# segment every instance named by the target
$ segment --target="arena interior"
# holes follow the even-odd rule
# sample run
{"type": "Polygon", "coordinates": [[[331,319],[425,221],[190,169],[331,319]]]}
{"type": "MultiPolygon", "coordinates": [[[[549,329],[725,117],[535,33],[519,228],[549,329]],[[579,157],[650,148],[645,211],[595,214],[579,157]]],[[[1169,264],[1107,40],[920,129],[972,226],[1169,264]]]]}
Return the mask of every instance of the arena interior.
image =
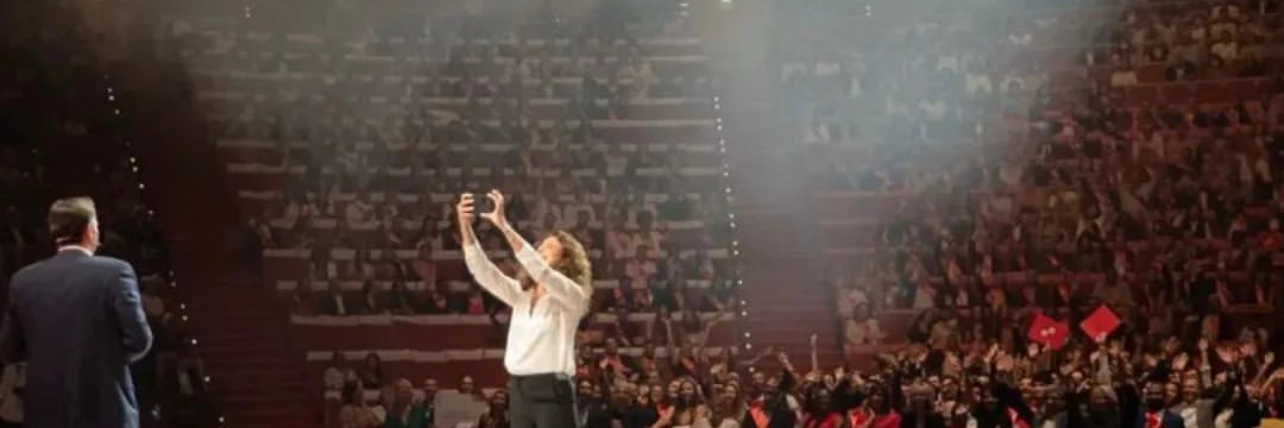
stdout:
{"type": "MultiPolygon", "coordinates": [[[[586,428],[1248,428],[1284,425],[1284,371],[1275,357],[1284,316],[1284,178],[1284,90],[1284,24],[1281,0],[63,0],[46,2],[4,0],[0,15],[0,287],[19,268],[54,252],[44,221],[50,201],[70,195],[91,195],[98,203],[104,254],[129,261],[136,269],[156,345],[132,370],[144,428],[508,428],[503,351],[509,309],[475,284],[463,263],[455,207],[460,194],[502,190],[517,228],[531,239],[566,230],[589,248],[595,292],[576,339],[578,406],[586,428]],[[794,418],[758,416],[777,399],[794,418]],[[1165,409],[1185,425],[1151,417],[1165,409]]],[[[10,362],[0,383],[0,422],[22,424],[20,362],[10,362]]],[[[500,234],[482,223],[481,244],[512,274],[517,269],[500,234]]]]}

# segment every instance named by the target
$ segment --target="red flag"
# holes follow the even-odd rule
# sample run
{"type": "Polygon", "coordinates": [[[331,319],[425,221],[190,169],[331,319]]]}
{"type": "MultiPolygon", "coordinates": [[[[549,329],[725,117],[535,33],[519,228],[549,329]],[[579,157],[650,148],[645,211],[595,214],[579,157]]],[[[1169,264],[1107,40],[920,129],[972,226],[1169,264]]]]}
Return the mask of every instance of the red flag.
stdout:
{"type": "Polygon", "coordinates": [[[1103,305],[1081,322],[1080,327],[1091,339],[1097,342],[1101,342],[1120,325],[1120,320],[1107,306],[1103,305]]]}
{"type": "Polygon", "coordinates": [[[1032,323],[1028,332],[1028,338],[1032,341],[1040,344],[1054,350],[1064,346],[1068,338],[1069,333],[1069,329],[1067,325],[1040,313],[1035,318],[1032,323]]]}

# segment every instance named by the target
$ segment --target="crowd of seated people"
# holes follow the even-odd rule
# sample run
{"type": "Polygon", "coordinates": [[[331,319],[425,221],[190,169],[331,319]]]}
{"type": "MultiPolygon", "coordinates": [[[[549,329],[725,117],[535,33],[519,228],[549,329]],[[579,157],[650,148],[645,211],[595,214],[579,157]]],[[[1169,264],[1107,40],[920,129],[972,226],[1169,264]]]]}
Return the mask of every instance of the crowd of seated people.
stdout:
{"type": "MultiPolygon", "coordinates": [[[[148,355],[132,367],[141,411],[147,425],[199,426],[213,422],[200,368],[201,362],[186,333],[186,316],[175,287],[171,285],[165,243],[151,212],[142,202],[143,195],[133,169],[137,166],[123,145],[104,143],[117,141],[119,131],[103,120],[107,113],[101,77],[80,12],[64,4],[5,4],[6,17],[23,17],[39,24],[37,30],[21,24],[7,25],[0,53],[0,107],[6,111],[0,124],[0,210],[0,286],[6,286],[16,270],[49,256],[55,250],[44,219],[51,200],[67,196],[61,186],[69,185],[95,198],[101,231],[99,255],[120,258],[134,266],[138,279],[143,308],[156,339],[148,355]],[[60,164],[84,164],[83,159],[70,159],[64,150],[52,149],[56,144],[71,147],[76,156],[99,156],[87,165],[100,181],[92,184],[59,182],[46,171],[60,164]]],[[[22,420],[23,362],[12,362],[0,382],[0,420],[20,427],[22,420]]]]}
{"type": "MultiPolygon", "coordinates": [[[[731,317],[736,282],[727,251],[730,229],[714,128],[712,95],[698,44],[681,24],[616,34],[605,30],[481,31],[477,26],[456,34],[409,35],[379,31],[356,42],[327,32],[288,34],[235,30],[195,20],[181,50],[199,80],[195,100],[207,110],[246,217],[246,258],[287,304],[311,354],[340,349],[325,376],[330,400],[355,406],[378,402],[381,410],[397,407],[408,384],[393,379],[421,375],[413,372],[360,376],[368,367],[343,371],[348,359],[419,361],[396,352],[370,346],[405,347],[404,343],[337,341],[325,326],[466,324],[483,317],[496,324],[483,347],[497,349],[508,310],[473,284],[463,270],[453,208],[461,193],[499,189],[509,196],[509,215],[529,237],[566,229],[590,249],[596,288],[592,312],[583,323],[579,342],[587,359],[596,347],[622,347],[625,354],[688,355],[719,350],[730,341],[713,329],[731,317]]],[[[477,226],[483,246],[510,275],[518,272],[501,239],[485,224],[477,226]]],[[[340,409],[332,421],[352,420],[351,412],[340,409]]],[[[431,344],[448,355],[458,350],[447,344],[431,344]]]]}
{"type": "MultiPolygon", "coordinates": [[[[455,389],[439,389],[439,381],[433,377],[426,378],[417,390],[412,382],[398,374],[386,372],[379,353],[367,353],[360,362],[349,360],[349,353],[335,352],[323,373],[327,396],[341,404],[332,422],[334,426],[347,427],[393,426],[398,409],[406,413],[402,418],[409,426],[440,427],[476,422],[478,427],[506,427],[506,392],[502,389],[480,388],[470,375],[462,375],[455,389]]],[[[674,379],[703,377],[711,370],[715,373],[724,373],[740,361],[735,348],[705,347],[701,341],[708,338],[709,325],[692,331],[677,323],[661,323],[660,334],[670,338],[663,343],[681,343],[686,337],[688,342],[682,345],[648,346],[638,353],[630,352],[624,348],[631,345],[624,335],[604,339],[599,347],[581,342],[576,351],[577,379],[582,400],[592,397],[600,398],[603,390],[617,382],[658,387],[674,379]]]]}
{"type": "MultiPolygon", "coordinates": [[[[939,427],[944,428],[1046,426],[1136,427],[1197,427],[1248,428],[1279,423],[1284,404],[1279,382],[1284,376],[1273,353],[1265,350],[1269,339],[1264,331],[1246,330],[1240,340],[1213,343],[1202,339],[1192,342],[1151,334],[1128,323],[1098,342],[1076,335],[1063,344],[1046,346],[1022,338],[1014,349],[981,340],[964,341],[956,329],[942,341],[921,342],[880,356],[877,368],[865,371],[844,367],[818,368],[814,345],[810,368],[795,367],[786,353],[769,349],[748,359],[732,354],[671,358],[622,355],[614,342],[578,362],[577,409],[585,428],[712,427],[939,427]],[[770,356],[780,373],[757,363],[770,356]]],[[[406,379],[396,379],[381,391],[363,394],[352,385],[383,380],[377,357],[370,356],[363,364],[349,365],[338,354],[326,374],[326,382],[343,396],[342,427],[396,426],[439,427],[447,426],[508,427],[505,391],[478,389],[469,376],[463,376],[455,389],[442,389],[434,377],[417,386],[406,379]],[[462,399],[474,402],[470,416],[446,416],[446,403],[462,399]]]]}
{"type": "MultiPolygon", "coordinates": [[[[558,104],[551,126],[540,126],[518,99],[471,92],[426,97],[486,105],[469,107],[503,117],[499,122],[480,120],[471,115],[452,116],[442,122],[403,120],[386,116],[387,123],[371,124],[352,119],[278,124],[280,133],[242,133],[229,127],[225,138],[234,141],[267,138],[285,147],[277,159],[292,175],[279,191],[243,191],[242,197],[265,208],[248,226],[253,248],[307,250],[307,270],[290,297],[301,315],[487,313],[489,299],[461,284],[450,284],[435,262],[460,250],[450,209],[459,192],[498,188],[513,195],[511,211],[534,236],[565,228],[595,251],[595,277],[618,279],[620,292],[609,295],[602,307],[624,306],[638,310],[727,307],[730,280],[721,262],[728,231],[725,201],[710,183],[718,178],[713,144],[615,143],[595,134],[595,120],[613,121],[616,112],[593,118],[605,94],[593,94],[594,77],[575,78],[576,94],[544,99],[558,102],[581,97],[582,104],[558,104]],[[712,298],[688,291],[686,285],[697,280],[717,289],[712,298]],[[342,299],[308,297],[316,293],[342,293],[342,299]],[[351,256],[336,256],[346,249],[352,249],[351,256]]],[[[650,75],[644,57],[634,56],[606,76],[630,75],[635,66],[650,75]]],[[[702,95],[683,91],[683,97],[656,101],[707,104],[702,95]]],[[[489,251],[502,249],[497,236],[491,235],[482,243],[489,251]]],[[[646,110],[653,97],[635,100],[638,110],[646,110]]]]}
{"type": "Polygon", "coordinates": [[[1163,426],[1256,427],[1277,423],[1281,409],[1279,381],[1284,375],[1276,364],[1274,354],[1264,350],[1269,339],[1254,332],[1234,342],[1185,341],[1129,328],[1099,342],[1074,338],[1065,347],[1050,348],[1027,340],[1015,349],[983,340],[962,341],[957,333],[944,342],[913,345],[891,354],[880,355],[880,369],[870,373],[842,369],[793,378],[792,391],[801,407],[798,426],[923,426],[944,427],[1091,426],[1152,427],[1163,426]]]}
{"type": "MultiPolygon", "coordinates": [[[[459,249],[449,210],[460,191],[499,188],[513,195],[513,214],[535,235],[566,228],[596,251],[595,275],[600,278],[624,278],[637,293],[620,293],[614,304],[652,310],[659,303],[672,308],[726,306],[726,289],[718,299],[687,299],[681,285],[693,280],[713,281],[721,287],[727,284],[724,267],[713,259],[723,256],[727,233],[725,201],[710,183],[718,178],[714,146],[661,143],[615,144],[595,134],[594,120],[575,119],[571,116],[591,117],[604,96],[589,93],[595,80],[587,77],[570,85],[585,104],[558,104],[550,127],[537,124],[515,98],[478,100],[480,95],[457,94],[432,100],[488,105],[491,112],[506,117],[498,122],[463,115],[448,117],[444,122],[388,117],[386,123],[372,124],[349,119],[278,125],[283,131],[264,134],[227,129],[225,137],[244,148],[246,139],[267,138],[286,147],[275,156],[285,173],[296,175],[276,191],[243,191],[247,204],[262,206],[262,217],[251,219],[247,234],[254,249],[309,249],[307,276],[300,278],[299,292],[318,291],[317,282],[348,291],[365,290],[388,296],[373,301],[345,304],[341,314],[335,304],[306,305],[310,299],[295,297],[302,312],[336,315],[379,313],[442,313],[479,312],[468,296],[446,289],[433,261],[459,249]],[[652,285],[668,286],[655,298],[643,292],[652,285]],[[335,249],[354,249],[350,257],[334,257],[335,249]],[[416,299],[403,298],[413,288],[416,299]]],[[[636,108],[646,111],[653,100],[659,112],[666,103],[708,104],[701,98],[637,99],[636,108]]],[[[632,74],[633,65],[625,64],[608,76],[632,74]]],[[[500,248],[495,236],[483,243],[489,249],[500,248]]],[[[543,101],[566,101],[565,96],[543,101]]]]}
{"type": "MultiPolygon", "coordinates": [[[[1026,326],[1035,313],[1048,313],[1076,322],[1103,302],[1154,329],[1218,340],[1236,331],[1228,313],[1260,313],[1277,305],[1278,258],[1280,187],[1273,175],[1280,170],[1284,82],[1274,49],[1282,40],[1278,1],[1073,2],[1012,1],[924,2],[901,4],[894,19],[848,5],[853,20],[880,19],[875,30],[895,37],[861,38],[840,32],[780,60],[782,84],[799,116],[803,141],[823,157],[813,174],[819,188],[894,207],[889,218],[844,218],[832,225],[841,237],[829,245],[870,249],[835,261],[834,275],[850,348],[862,350],[890,339],[878,316],[889,311],[938,309],[960,314],[964,331],[992,339],[1007,326],[1026,326]]],[[[910,331],[929,332],[939,316],[920,316],[910,331]]]]}

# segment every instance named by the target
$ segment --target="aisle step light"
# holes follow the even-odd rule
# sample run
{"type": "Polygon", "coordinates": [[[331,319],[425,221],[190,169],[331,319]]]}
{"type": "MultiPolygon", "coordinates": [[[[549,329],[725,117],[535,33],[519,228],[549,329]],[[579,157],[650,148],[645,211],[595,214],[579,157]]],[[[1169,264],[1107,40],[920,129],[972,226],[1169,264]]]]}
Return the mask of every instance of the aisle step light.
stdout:
{"type": "MultiPolygon", "coordinates": [[[[718,140],[718,152],[724,156],[722,162],[724,184],[724,200],[729,208],[734,199],[730,183],[730,165],[725,156],[727,152],[726,139],[721,136],[718,140]]],[[[734,235],[736,227],[734,213],[728,209],[728,222],[732,233],[731,239],[732,256],[738,259],[740,253],[738,249],[739,244],[734,235]]],[[[750,339],[752,334],[745,327],[742,343],[745,350],[752,350],[752,345],[750,339]]],[[[742,296],[740,301],[740,317],[748,317],[748,303],[742,296]]],[[[720,134],[724,130],[721,116],[715,116],[715,128],[720,134]]],[[[720,96],[712,96],[713,107],[716,111],[721,109],[720,96]]],[[[740,277],[741,273],[737,268],[736,277],[736,287],[739,288],[743,285],[743,281],[740,277]]],[[[723,5],[729,5],[732,0],[722,0],[723,5]]]]}
{"type": "MultiPolygon", "coordinates": [[[[147,189],[145,185],[138,177],[139,170],[137,157],[129,153],[128,160],[139,190],[147,189]]],[[[116,100],[114,94],[114,87],[106,85],[107,102],[112,105],[116,100]]],[[[175,272],[171,268],[168,272],[169,284],[171,288],[178,288],[175,272]]],[[[132,151],[132,142],[124,139],[123,144],[127,152],[132,151]]],[[[122,112],[119,108],[112,108],[113,112],[115,116],[120,116],[122,112]]],[[[149,217],[155,217],[155,210],[148,208],[147,213],[149,217]]],[[[182,314],[180,318],[182,322],[187,322],[190,317],[186,314],[182,314]]],[[[191,346],[197,346],[199,342],[196,338],[191,338],[190,341],[191,346]]],[[[225,418],[220,415],[217,419],[220,426],[226,422],[225,418]]],[[[180,303],[178,308],[182,311],[186,311],[187,307],[185,303],[180,303]]],[[[205,376],[203,380],[207,384],[212,381],[211,377],[205,376]]],[[[112,80],[110,74],[104,74],[104,80],[108,81],[112,80]]],[[[246,17],[250,17],[249,10],[249,6],[246,6],[246,17]]]]}

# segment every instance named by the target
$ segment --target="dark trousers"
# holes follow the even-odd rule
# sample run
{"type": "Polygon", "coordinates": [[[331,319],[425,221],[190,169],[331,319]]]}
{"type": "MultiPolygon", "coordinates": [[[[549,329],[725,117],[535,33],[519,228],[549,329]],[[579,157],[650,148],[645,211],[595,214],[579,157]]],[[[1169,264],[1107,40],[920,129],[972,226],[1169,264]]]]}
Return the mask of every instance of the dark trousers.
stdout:
{"type": "Polygon", "coordinates": [[[511,376],[508,384],[510,428],[576,428],[581,426],[576,414],[575,395],[573,380],[565,374],[541,374],[525,376],[511,376]]]}

